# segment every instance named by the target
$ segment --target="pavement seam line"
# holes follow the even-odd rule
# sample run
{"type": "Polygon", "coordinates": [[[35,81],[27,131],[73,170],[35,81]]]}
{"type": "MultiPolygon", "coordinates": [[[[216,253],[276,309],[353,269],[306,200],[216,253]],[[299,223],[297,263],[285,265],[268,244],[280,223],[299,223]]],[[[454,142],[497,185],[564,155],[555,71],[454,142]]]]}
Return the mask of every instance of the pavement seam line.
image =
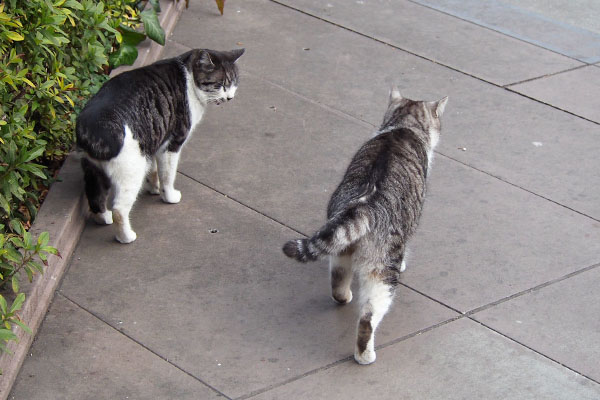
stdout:
{"type": "Polygon", "coordinates": [[[468,316],[467,317],[468,319],[482,326],[511,341],[554,363],[564,368],[569,370],[574,373],[599,385],[600,385],[600,382],[595,379],[572,368],[567,365],[560,362],[523,343],[501,332],[482,322],[468,316]]]}
{"type": "Polygon", "coordinates": [[[502,87],[506,89],[511,88],[509,87],[514,86],[546,78],[551,77],[565,73],[567,73],[588,67],[591,65],[580,65],[582,66],[578,66],[555,72],[535,77],[515,82],[504,85],[502,87]]]}
{"type": "Polygon", "coordinates": [[[577,58],[561,53],[555,50],[544,47],[536,43],[530,42],[519,37],[513,36],[504,32],[495,29],[489,26],[482,25],[476,22],[454,15],[449,12],[441,10],[425,4],[422,4],[416,1],[412,0],[407,0],[411,3],[431,10],[448,16],[459,20],[496,33],[515,40],[522,42],[544,50],[570,59],[584,64],[584,66],[592,64],[591,63],[577,59],[577,58]]]}
{"type": "MultiPolygon", "coordinates": [[[[233,400],[244,400],[267,392],[304,378],[329,369],[353,360],[353,354],[344,358],[328,364],[324,366],[313,369],[297,376],[261,389],[256,390],[248,394],[241,396],[233,400]]],[[[387,348],[401,342],[430,331],[457,320],[466,317],[463,315],[458,315],[454,317],[440,322],[425,328],[420,329],[414,332],[408,334],[375,347],[376,350],[387,348]]]]}
{"type": "Polygon", "coordinates": [[[223,192],[206,184],[184,172],[178,170],[178,173],[205,187],[206,188],[219,194],[227,199],[231,200],[240,205],[268,219],[297,233],[305,237],[308,237],[308,235],[270,216],[265,214],[262,212],[223,192]]]}
{"type": "Polygon", "coordinates": [[[504,179],[489,172],[480,169],[476,167],[454,158],[438,151],[433,151],[441,156],[461,164],[466,167],[470,168],[481,173],[489,176],[507,184],[531,194],[547,201],[555,204],[559,206],[567,209],[573,212],[597,222],[600,222],[600,220],[592,216],[577,210],[537,193],[511,182],[504,179]]]}
{"type": "Polygon", "coordinates": [[[107,326],[119,334],[129,339],[147,351],[161,359],[178,370],[182,372],[211,390],[217,394],[229,400],[233,400],[231,398],[217,389],[171,361],[167,358],[161,355],[136,339],[115,327],[90,310],[75,301],[57,289],[56,294],[62,297],[107,326]]]}
{"type": "Polygon", "coordinates": [[[565,113],[579,118],[592,123],[596,125],[600,125],[600,122],[592,120],[588,118],[570,111],[551,104],[539,99],[537,99],[529,95],[519,92],[515,90],[510,87],[503,87],[503,89],[510,92],[518,95],[528,99],[550,107],[565,113]]]}
{"type": "Polygon", "coordinates": [[[535,286],[531,288],[523,290],[506,297],[468,311],[464,314],[468,317],[480,312],[496,306],[503,303],[544,288],[561,282],[570,278],[594,269],[600,267],[600,263],[596,263],[565,275],[551,280],[535,286]]]}
{"type": "MultiPolygon", "coordinates": [[[[409,54],[460,74],[505,90],[528,99],[574,116],[595,124],[600,126],[600,122],[595,121],[553,105],[511,89],[501,84],[492,82],[485,79],[443,63],[413,52],[393,44],[389,43],[382,39],[377,38],[340,24],[299,9],[289,5],[282,3],[277,0],[268,0],[271,2],[290,9],[303,14],[361,36],[409,54]]],[[[577,60],[575,60],[584,64],[581,66],[595,65],[593,64],[587,64],[577,60]]]]}

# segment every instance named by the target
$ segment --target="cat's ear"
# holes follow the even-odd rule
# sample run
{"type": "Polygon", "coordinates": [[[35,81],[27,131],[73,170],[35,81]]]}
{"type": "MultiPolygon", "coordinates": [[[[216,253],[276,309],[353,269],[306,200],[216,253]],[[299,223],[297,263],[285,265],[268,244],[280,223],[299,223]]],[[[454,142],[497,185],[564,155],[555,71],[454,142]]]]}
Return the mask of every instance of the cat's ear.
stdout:
{"type": "Polygon", "coordinates": [[[430,102],[428,103],[430,107],[432,112],[434,112],[439,119],[442,115],[445,109],[448,100],[448,96],[445,97],[438,101],[430,102]]]}
{"type": "Polygon", "coordinates": [[[194,61],[196,65],[200,66],[204,71],[209,72],[213,70],[214,70],[215,66],[208,51],[205,50],[201,50],[195,61],[194,61]]]}
{"type": "Polygon", "coordinates": [[[241,48],[243,49],[235,49],[229,52],[230,56],[230,60],[233,64],[234,63],[244,54],[245,50],[245,48],[241,48]]]}
{"type": "Polygon", "coordinates": [[[389,102],[391,103],[392,101],[401,100],[402,98],[399,88],[395,85],[390,89],[389,102]]]}
{"type": "Polygon", "coordinates": [[[440,118],[444,112],[448,99],[448,95],[437,102],[436,111],[436,115],[440,118]]]}

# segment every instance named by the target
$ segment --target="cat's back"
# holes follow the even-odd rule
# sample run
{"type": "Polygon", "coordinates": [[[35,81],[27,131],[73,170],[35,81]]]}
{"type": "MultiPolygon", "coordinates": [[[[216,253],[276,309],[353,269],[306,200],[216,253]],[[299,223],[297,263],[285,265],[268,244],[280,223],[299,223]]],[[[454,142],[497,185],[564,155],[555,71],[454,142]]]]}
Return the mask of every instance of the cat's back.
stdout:
{"type": "Polygon", "coordinates": [[[123,144],[124,132],[124,126],[128,125],[138,133],[153,127],[152,119],[166,117],[176,104],[182,102],[181,97],[185,95],[185,79],[182,64],[176,59],[170,59],[141,68],[124,72],[110,79],[101,88],[87,103],[78,116],[76,130],[77,146],[93,157],[102,160],[110,159],[118,154],[123,144]]]}
{"type": "Polygon", "coordinates": [[[328,208],[328,218],[351,205],[359,202],[396,209],[401,207],[401,202],[414,195],[418,198],[414,201],[422,201],[422,192],[424,191],[427,166],[427,152],[424,144],[420,141],[416,132],[407,128],[398,128],[378,135],[363,144],[354,156],[342,181],[332,196],[328,208]]]}

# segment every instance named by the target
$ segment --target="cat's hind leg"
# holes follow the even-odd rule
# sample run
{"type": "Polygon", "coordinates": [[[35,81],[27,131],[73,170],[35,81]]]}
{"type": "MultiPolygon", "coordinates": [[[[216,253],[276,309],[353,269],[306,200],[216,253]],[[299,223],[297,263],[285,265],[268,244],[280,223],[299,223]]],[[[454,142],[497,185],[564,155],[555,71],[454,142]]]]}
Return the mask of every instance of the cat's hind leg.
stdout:
{"type": "Polygon", "coordinates": [[[157,167],[157,163],[156,158],[153,158],[150,169],[145,179],[143,189],[152,195],[156,195],[160,194],[160,188],[159,177],[157,167]]]}
{"type": "Polygon", "coordinates": [[[395,284],[397,282],[399,270],[395,267],[375,267],[373,268],[364,268],[359,272],[360,290],[359,300],[360,306],[360,316],[357,331],[357,339],[354,357],[357,362],[364,365],[373,363],[376,359],[375,347],[374,343],[375,337],[375,332],[379,324],[389,309],[393,301],[395,284]]]}
{"type": "Polygon", "coordinates": [[[94,164],[85,157],[81,159],[81,165],[84,172],[85,190],[92,216],[96,223],[103,225],[108,225],[113,223],[112,212],[107,209],[107,200],[111,186],[110,180],[102,168],[94,164]]]}
{"type": "Polygon", "coordinates": [[[126,127],[123,147],[118,156],[107,162],[107,172],[110,177],[113,184],[114,196],[112,209],[113,213],[113,217],[116,227],[116,240],[122,243],[131,243],[138,237],[131,227],[129,217],[131,209],[143,184],[145,176],[150,164],[148,160],[141,152],[138,142],[133,138],[130,129],[126,127]]]}
{"type": "Polygon", "coordinates": [[[353,278],[352,263],[352,259],[351,254],[343,253],[339,255],[332,255],[329,257],[330,279],[332,293],[332,297],[338,304],[348,304],[352,299],[351,283],[353,278]]]}
{"type": "Polygon", "coordinates": [[[158,171],[158,175],[160,183],[160,192],[162,200],[167,203],[178,203],[181,199],[181,192],[174,188],[174,183],[176,175],[180,152],[163,151],[159,151],[156,156],[158,171]]]}

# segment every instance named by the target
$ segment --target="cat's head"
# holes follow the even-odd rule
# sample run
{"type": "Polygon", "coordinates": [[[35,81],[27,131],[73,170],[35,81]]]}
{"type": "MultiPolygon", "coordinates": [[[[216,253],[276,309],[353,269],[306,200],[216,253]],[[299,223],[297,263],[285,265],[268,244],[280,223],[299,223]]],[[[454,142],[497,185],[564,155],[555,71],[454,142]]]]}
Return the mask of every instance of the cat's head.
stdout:
{"type": "Polygon", "coordinates": [[[246,49],[238,49],[230,51],[217,51],[211,50],[197,49],[192,51],[189,59],[188,69],[192,76],[195,86],[194,87],[197,97],[207,103],[212,102],[218,104],[233,99],[238,86],[238,69],[236,62],[246,49]]]}
{"type": "Polygon", "coordinates": [[[445,97],[438,101],[415,101],[402,97],[397,87],[393,87],[390,92],[389,104],[384,119],[382,127],[392,127],[396,126],[403,127],[418,127],[429,134],[429,142],[432,148],[437,144],[441,130],[441,123],[440,119],[443,113],[449,97],[445,97]]]}

